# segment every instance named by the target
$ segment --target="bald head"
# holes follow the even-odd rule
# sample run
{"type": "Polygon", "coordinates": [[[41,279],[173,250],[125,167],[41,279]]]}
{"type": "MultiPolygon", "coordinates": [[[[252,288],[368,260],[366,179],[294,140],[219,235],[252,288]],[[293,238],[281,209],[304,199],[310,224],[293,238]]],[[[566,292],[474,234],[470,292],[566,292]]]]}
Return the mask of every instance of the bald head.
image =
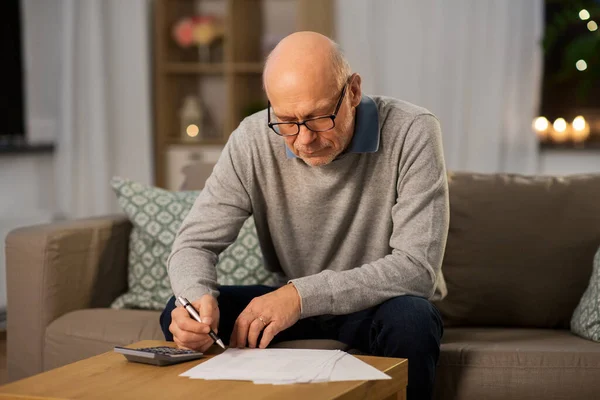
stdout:
{"type": "Polygon", "coordinates": [[[264,85],[268,95],[273,92],[301,90],[307,85],[318,86],[328,93],[335,92],[341,88],[351,72],[350,68],[338,45],[326,36],[313,32],[297,32],[286,37],[276,46],[267,59],[263,75],[264,85]]]}
{"type": "Polygon", "coordinates": [[[287,37],[280,42],[268,57],[263,75],[264,86],[271,105],[269,114],[279,126],[273,130],[282,135],[284,127],[289,130],[289,136],[284,137],[287,148],[310,166],[322,166],[330,163],[348,147],[353,135],[355,109],[361,100],[360,78],[359,74],[352,74],[349,66],[335,42],[320,34],[312,32],[298,32],[287,37]],[[303,124],[297,123],[304,120],[303,124]]]}

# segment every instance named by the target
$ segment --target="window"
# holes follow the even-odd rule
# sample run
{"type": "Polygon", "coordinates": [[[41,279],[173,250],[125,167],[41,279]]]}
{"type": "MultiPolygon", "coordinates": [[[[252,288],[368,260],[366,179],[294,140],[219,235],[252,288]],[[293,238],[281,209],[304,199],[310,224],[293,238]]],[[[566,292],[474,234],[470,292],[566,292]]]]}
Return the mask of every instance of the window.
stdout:
{"type": "Polygon", "coordinates": [[[0,145],[9,143],[24,138],[24,91],[22,65],[21,30],[20,0],[1,0],[0,5],[0,54],[2,54],[2,72],[0,78],[0,145]]]}
{"type": "Polygon", "coordinates": [[[540,136],[543,145],[554,147],[559,146],[574,147],[600,147],[600,82],[600,2],[596,0],[565,1],[546,0],[546,20],[544,44],[544,70],[540,114],[548,120],[548,124],[543,120],[534,121],[534,128],[540,136]]]}

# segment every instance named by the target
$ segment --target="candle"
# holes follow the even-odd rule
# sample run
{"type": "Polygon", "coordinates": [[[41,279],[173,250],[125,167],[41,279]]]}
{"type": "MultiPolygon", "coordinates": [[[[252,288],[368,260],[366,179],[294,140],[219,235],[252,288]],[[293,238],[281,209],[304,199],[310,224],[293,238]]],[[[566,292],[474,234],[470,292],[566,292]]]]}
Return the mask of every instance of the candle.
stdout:
{"type": "Polygon", "coordinates": [[[569,126],[564,118],[557,118],[553,124],[553,128],[550,133],[551,138],[556,142],[560,143],[564,142],[569,138],[570,132],[569,126]]]}
{"type": "Polygon", "coordinates": [[[548,138],[549,130],[549,122],[545,117],[541,116],[534,119],[532,126],[537,135],[540,140],[545,140],[548,138]]]}
{"type": "Polygon", "coordinates": [[[571,137],[573,141],[578,142],[583,142],[589,137],[590,131],[590,127],[583,116],[578,116],[573,120],[572,124],[571,137]]]}

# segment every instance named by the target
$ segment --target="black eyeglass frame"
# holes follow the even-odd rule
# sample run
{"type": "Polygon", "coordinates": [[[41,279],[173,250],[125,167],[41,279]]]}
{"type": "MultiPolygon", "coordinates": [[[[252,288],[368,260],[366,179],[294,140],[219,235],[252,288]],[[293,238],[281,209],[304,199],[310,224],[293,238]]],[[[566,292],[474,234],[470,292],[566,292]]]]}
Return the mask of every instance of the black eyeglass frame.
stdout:
{"type": "Polygon", "coordinates": [[[271,105],[269,100],[268,103],[268,125],[270,129],[278,135],[284,137],[290,137],[299,135],[300,131],[300,126],[304,125],[308,129],[313,132],[325,132],[335,128],[335,121],[345,95],[346,91],[349,81],[347,81],[344,86],[333,113],[328,115],[319,116],[306,119],[302,121],[276,122],[271,122],[271,117],[270,113],[271,105]],[[311,121],[328,118],[332,119],[333,127],[323,130],[315,130],[310,128],[306,123],[311,121]],[[289,125],[294,123],[297,127],[297,132],[294,134],[282,134],[276,131],[275,127],[278,125],[289,125]]]}

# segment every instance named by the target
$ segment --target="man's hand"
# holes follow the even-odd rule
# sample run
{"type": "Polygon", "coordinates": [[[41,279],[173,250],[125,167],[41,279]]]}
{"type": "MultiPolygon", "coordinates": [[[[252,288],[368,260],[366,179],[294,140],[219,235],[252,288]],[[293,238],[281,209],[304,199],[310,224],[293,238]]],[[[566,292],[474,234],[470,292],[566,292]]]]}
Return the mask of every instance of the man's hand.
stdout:
{"type": "Polygon", "coordinates": [[[275,335],[293,325],[299,320],[301,311],[301,302],[299,294],[293,284],[288,284],[275,291],[253,299],[238,317],[234,326],[230,341],[230,347],[245,347],[247,342],[250,348],[256,348],[259,334],[262,330],[263,333],[259,348],[266,348],[273,339],[275,335]]]}
{"type": "Polygon", "coordinates": [[[174,341],[178,347],[203,352],[209,349],[214,342],[208,334],[211,327],[217,334],[220,314],[217,301],[211,294],[206,294],[199,299],[191,303],[199,312],[203,324],[198,322],[192,318],[184,307],[180,306],[176,307],[171,313],[172,321],[169,327],[170,332],[173,334],[174,341]]]}

